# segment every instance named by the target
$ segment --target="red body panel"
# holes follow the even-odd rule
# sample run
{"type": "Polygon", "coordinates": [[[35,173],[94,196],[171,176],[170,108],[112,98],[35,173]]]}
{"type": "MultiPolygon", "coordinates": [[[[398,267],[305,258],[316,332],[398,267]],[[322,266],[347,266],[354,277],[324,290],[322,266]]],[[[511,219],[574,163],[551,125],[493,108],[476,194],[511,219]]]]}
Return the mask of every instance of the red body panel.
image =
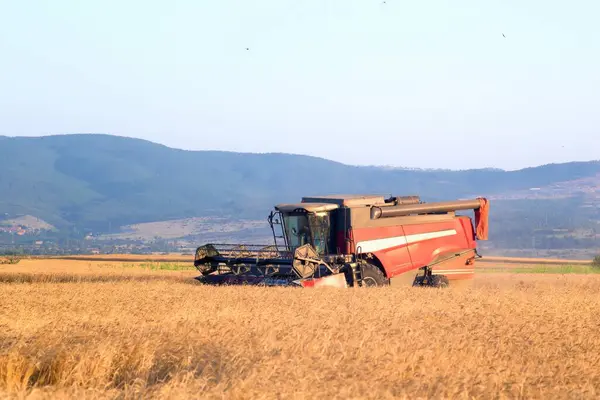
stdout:
{"type": "MultiPolygon", "coordinates": [[[[362,253],[373,253],[381,263],[388,279],[405,272],[423,267],[440,258],[445,259],[446,255],[476,248],[473,225],[470,218],[462,216],[449,221],[438,222],[432,223],[353,229],[353,235],[356,251],[362,253]]],[[[433,268],[435,272],[447,275],[449,279],[459,279],[470,278],[474,272],[472,265],[467,264],[463,261],[457,264],[458,259],[454,256],[455,262],[440,263],[433,268]]]]}
{"type": "Polygon", "coordinates": [[[346,232],[342,231],[338,231],[336,235],[336,241],[338,249],[341,254],[345,254],[349,253],[348,245],[348,241],[346,239],[346,232]]]}
{"type": "Polygon", "coordinates": [[[341,273],[320,278],[312,278],[300,280],[299,283],[302,287],[309,288],[307,287],[314,288],[328,287],[337,288],[344,288],[348,287],[344,274],[341,273]]]}

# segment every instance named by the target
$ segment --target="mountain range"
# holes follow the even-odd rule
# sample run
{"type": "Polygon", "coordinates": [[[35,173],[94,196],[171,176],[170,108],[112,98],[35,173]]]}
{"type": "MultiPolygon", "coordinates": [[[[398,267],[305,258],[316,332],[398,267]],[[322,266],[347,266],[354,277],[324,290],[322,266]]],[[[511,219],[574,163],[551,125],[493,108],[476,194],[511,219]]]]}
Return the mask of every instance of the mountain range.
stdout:
{"type": "Polygon", "coordinates": [[[492,203],[492,217],[502,221],[496,212],[513,215],[517,222],[523,213],[545,210],[545,215],[579,214],[586,220],[593,220],[597,213],[596,201],[600,194],[600,161],[552,164],[512,171],[488,168],[467,170],[420,170],[370,166],[352,166],[316,157],[276,153],[255,154],[218,151],[190,151],[171,148],[144,140],[101,134],[73,134],[36,137],[0,137],[0,216],[30,215],[43,220],[59,229],[70,229],[103,232],[123,225],[194,217],[223,216],[230,218],[264,218],[275,203],[300,201],[301,196],[334,193],[376,193],[400,195],[420,195],[423,200],[431,201],[480,196],[486,196],[504,204],[492,203]]]}

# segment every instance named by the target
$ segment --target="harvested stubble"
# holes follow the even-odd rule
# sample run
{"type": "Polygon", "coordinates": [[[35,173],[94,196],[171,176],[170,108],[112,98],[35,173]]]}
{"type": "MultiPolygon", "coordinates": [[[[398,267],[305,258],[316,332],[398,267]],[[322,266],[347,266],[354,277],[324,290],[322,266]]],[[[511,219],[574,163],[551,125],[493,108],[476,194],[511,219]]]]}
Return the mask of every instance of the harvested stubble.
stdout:
{"type": "Polygon", "coordinates": [[[103,398],[161,397],[208,398],[463,398],[534,397],[538,398],[597,397],[600,390],[600,354],[594,350],[599,344],[600,279],[595,276],[517,276],[484,274],[472,290],[447,290],[399,288],[360,290],[324,290],[236,287],[212,288],[166,280],[154,281],[55,283],[5,283],[0,285],[0,396],[103,398]]]}

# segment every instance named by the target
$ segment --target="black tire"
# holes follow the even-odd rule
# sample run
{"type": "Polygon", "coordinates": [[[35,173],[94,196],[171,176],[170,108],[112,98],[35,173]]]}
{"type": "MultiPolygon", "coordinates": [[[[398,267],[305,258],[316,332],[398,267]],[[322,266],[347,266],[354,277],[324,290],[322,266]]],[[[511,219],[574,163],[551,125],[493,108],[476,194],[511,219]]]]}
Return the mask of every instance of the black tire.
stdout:
{"type": "Polygon", "coordinates": [[[423,286],[424,276],[420,275],[421,276],[416,276],[413,282],[413,284],[412,286],[416,287],[423,286]]]}
{"type": "Polygon", "coordinates": [[[374,287],[389,286],[389,280],[385,276],[383,272],[376,266],[372,264],[366,263],[362,263],[362,278],[363,276],[362,285],[364,287],[374,287]]]}
{"type": "Polygon", "coordinates": [[[427,287],[446,288],[449,286],[449,281],[447,277],[443,275],[432,275],[428,280],[427,284],[424,284],[425,276],[421,275],[421,276],[416,277],[414,283],[413,281],[413,286],[427,287]]]}
{"type": "Polygon", "coordinates": [[[449,286],[449,281],[447,277],[443,275],[435,275],[432,277],[432,281],[431,286],[441,288],[445,288],[449,286]]]}

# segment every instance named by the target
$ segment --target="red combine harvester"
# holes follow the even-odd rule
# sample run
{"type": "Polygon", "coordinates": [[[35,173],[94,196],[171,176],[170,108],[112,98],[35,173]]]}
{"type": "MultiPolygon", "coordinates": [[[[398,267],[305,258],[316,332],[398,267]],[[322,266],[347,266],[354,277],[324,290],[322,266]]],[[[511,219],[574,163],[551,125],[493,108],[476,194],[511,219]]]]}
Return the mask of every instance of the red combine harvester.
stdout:
{"type": "Polygon", "coordinates": [[[277,205],[268,218],[274,237],[274,245],[257,245],[208,244],[198,247],[195,254],[194,265],[202,274],[195,279],[208,284],[321,287],[380,286],[402,284],[443,287],[453,282],[470,281],[474,276],[475,259],[479,257],[476,240],[487,240],[489,203],[486,198],[429,203],[422,202],[418,196],[389,197],[370,195],[343,195],[335,196],[303,197],[301,203],[277,205]],[[469,216],[455,215],[459,210],[474,210],[475,225],[469,216]]]}

